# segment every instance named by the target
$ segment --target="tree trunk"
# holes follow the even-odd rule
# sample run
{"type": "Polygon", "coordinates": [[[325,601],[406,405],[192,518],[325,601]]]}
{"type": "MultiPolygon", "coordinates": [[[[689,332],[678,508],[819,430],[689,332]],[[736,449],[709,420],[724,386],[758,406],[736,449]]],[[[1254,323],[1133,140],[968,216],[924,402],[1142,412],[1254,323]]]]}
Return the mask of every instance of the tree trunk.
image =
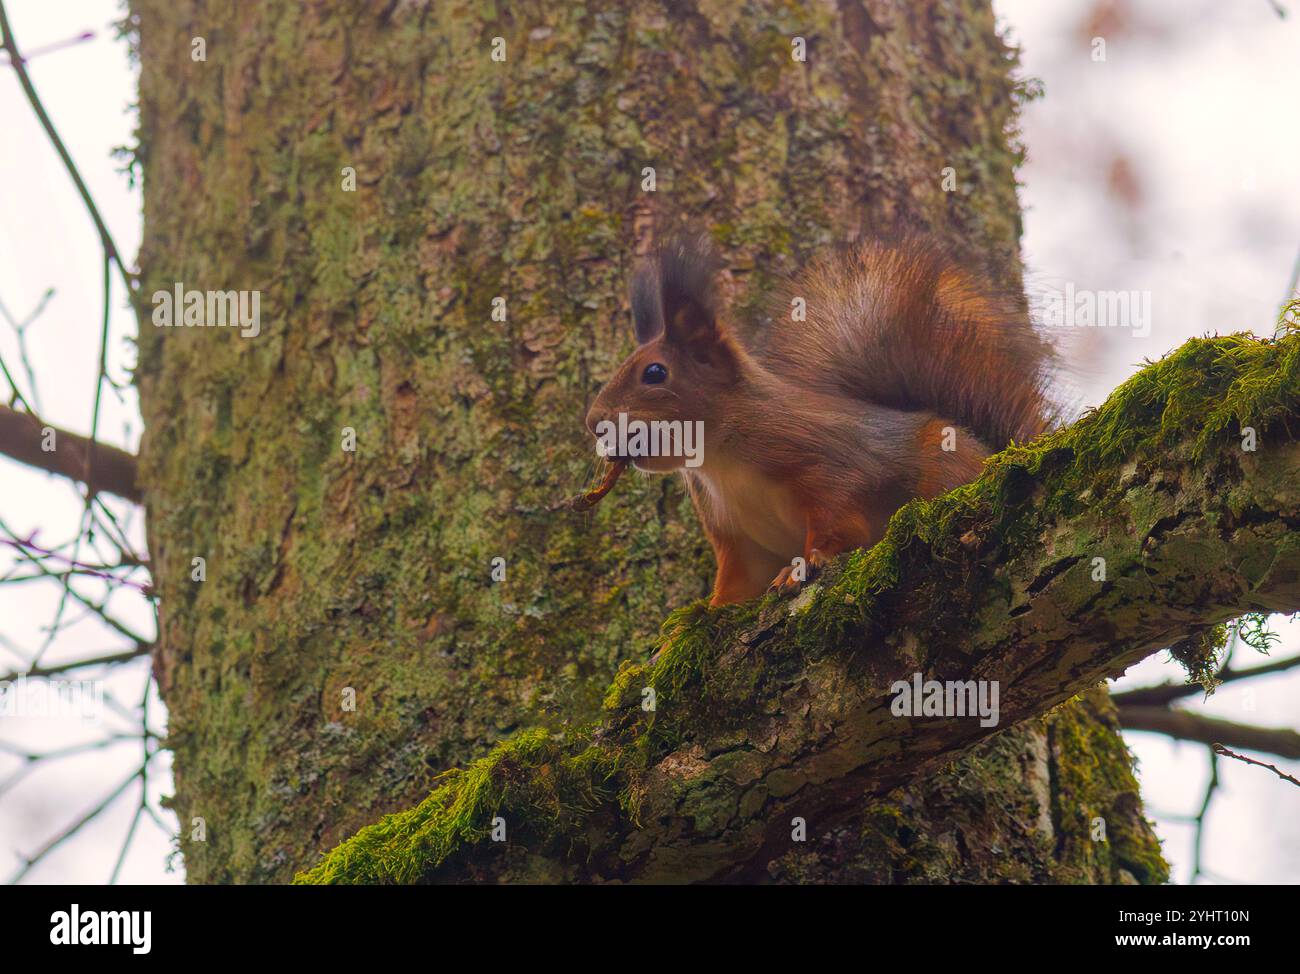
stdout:
{"type": "MultiPolygon", "coordinates": [[[[145,213],[141,290],[260,290],[262,333],[247,339],[231,328],[143,328],[138,379],[146,428],[141,470],[162,624],[155,668],[168,708],[185,866],[191,882],[283,882],[362,826],[426,797],[438,772],[471,761],[519,728],[559,729],[593,721],[620,663],[652,653],[663,616],[707,592],[712,559],[676,478],[630,479],[590,517],[553,514],[551,504],[585,485],[595,465],[580,421],[590,397],[632,344],[625,287],[634,261],[669,208],[713,228],[730,269],[727,286],[739,316],[813,252],[902,220],[928,227],[1008,280],[1019,280],[1015,66],[986,3],[872,2],[632,3],[512,4],[493,19],[478,5],[397,0],[345,5],[276,0],[241,7],[188,0],[131,0],[139,32],[145,213]],[[807,61],[792,59],[795,37],[806,40],[807,61]],[[205,39],[206,61],[193,60],[194,37],[205,39]]],[[[1161,881],[1167,876],[1104,692],[1002,732],[953,765],[877,800],[765,858],[748,877],[792,882],[1161,881]],[[1090,840],[1092,819],[1105,819],[1108,841],[1090,840]]]]}

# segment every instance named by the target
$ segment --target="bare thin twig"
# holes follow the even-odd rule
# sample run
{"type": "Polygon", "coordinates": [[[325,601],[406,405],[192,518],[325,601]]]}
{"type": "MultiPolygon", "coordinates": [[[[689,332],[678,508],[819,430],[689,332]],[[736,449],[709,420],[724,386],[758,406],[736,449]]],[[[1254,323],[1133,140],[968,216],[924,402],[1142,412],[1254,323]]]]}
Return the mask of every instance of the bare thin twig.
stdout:
{"type": "Polygon", "coordinates": [[[13,681],[21,677],[32,678],[42,678],[67,672],[78,669],[102,665],[111,665],[125,662],[148,655],[152,652],[152,644],[138,644],[135,648],[120,652],[73,660],[65,663],[42,666],[35,666],[23,671],[12,671],[0,677],[0,682],[13,681]]]}
{"type": "MultiPolygon", "coordinates": [[[[1,301],[0,304],[0,317],[5,318],[14,331],[19,347],[19,360],[22,365],[28,381],[28,388],[37,411],[43,411],[37,388],[36,380],[26,339],[28,329],[39,317],[55,293],[53,288],[47,288],[37,305],[22,322],[18,322],[1,301]]],[[[4,372],[8,378],[7,368],[4,372]]],[[[9,384],[13,385],[11,377],[9,384]]]]}
{"type": "Polygon", "coordinates": [[[121,260],[120,253],[90,193],[68,151],[43,106],[26,69],[26,63],[18,48],[9,23],[3,0],[0,0],[0,47],[9,54],[10,64],[33,111],[68,172],[94,224],[108,259],[116,264],[129,294],[133,291],[132,276],[121,260]]]}
{"type": "Polygon", "coordinates": [[[1221,744],[1217,743],[1212,746],[1215,753],[1236,759],[1245,763],[1262,767],[1272,771],[1280,778],[1300,787],[1300,779],[1283,772],[1275,766],[1232,751],[1221,744]]]}
{"type": "Polygon", "coordinates": [[[149,586],[112,573],[104,569],[83,561],[75,561],[62,555],[56,551],[42,547],[36,541],[35,533],[24,539],[0,538],[0,545],[34,552],[49,560],[66,566],[71,573],[106,580],[147,593],[149,586]]]}
{"type": "MultiPolygon", "coordinates": [[[[59,51],[88,40],[92,39],[96,36],[93,30],[85,30],[72,37],[28,50],[23,59],[29,62],[42,55],[59,51]]],[[[5,54],[5,60],[0,63],[8,63],[8,52],[0,52],[5,54]]]]}
{"type": "Polygon", "coordinates": [[[1205,873],[1203,861],[1205,824],[1215,793],[1219,786],[1217,755],[1211,749],[1209,753],[1210,759],[1210,774],[1200,808],[1194,819],[1196,828],[1195,835],[1193,866],[1191,882],[1195,883],[1196,879],[1205,873]]]}
{"type": "Polygon", "coordinates": [[[14,885],[21,881],[32,868],[57,847],[74,835],[83,827],[101,813],[133,783],[141,778],[144,769],[136,768],[131,775],[115,788],[96,805],[75,822],[50,840],[36,852],[29,856],[23,856],[24,864],[9,880],[9,885],[14,885]]]}

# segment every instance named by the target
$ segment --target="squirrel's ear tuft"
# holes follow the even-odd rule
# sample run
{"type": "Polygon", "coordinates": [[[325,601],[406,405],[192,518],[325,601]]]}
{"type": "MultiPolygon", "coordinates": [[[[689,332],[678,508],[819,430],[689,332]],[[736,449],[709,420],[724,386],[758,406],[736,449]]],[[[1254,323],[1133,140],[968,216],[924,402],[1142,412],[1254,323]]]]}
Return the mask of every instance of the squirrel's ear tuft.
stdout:
{"type": "Polygon", "coordinates": [[[658,255],[661,313],[666,340],[683,347],[698,347],[712,345],[720,337],[716,311],[714,278],[719,262],[709,237],[701,231],[670,236],[660,248],[658,255]]]}
{"type": "Polygon", "coordinates": [[[644,344],[654,339],[664,331],[664,321],[658,273],[656,267],[650,264],[642,264],[637,270],[633,278],[631,288],[631,306],[633,315],[635,336],[638,344],[644,344]]]}

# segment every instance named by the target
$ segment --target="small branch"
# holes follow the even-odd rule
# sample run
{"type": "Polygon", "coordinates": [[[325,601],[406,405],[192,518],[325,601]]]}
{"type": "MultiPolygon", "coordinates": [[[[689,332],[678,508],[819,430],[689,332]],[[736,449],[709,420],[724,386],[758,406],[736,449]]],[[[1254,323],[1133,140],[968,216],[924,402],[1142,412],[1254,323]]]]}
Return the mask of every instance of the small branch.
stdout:
{"type": "Polygon", "coordinates": [[[10,27],[4,5],[0,0],[0,47],[9,54],[11,66],[28,101],[70,176],[94,224],[107,258],[117,265],[129,296],[133,291],[131,277],[122,261],[117,247],[94,201],[77,168],[42,104],[26,69],[25,60],[19,51],[10,27]]]}
{"type": "Polygon", "coordinates": [[[27,751],[20,747],[0,742],[0,751],[22,759],[27,764],[33,765],[39,762],[52,760],[84,753],[91,750],[101,749],[123,742],[133,742],[139,739],[139,734],[115,734],[108,737],[86,742],[82,742],[49,751],[37,753],[27,751]]]}
{"type": "Polygon", "coordinates": [[[118,553],[117,560],[119,564],[148,567],[148,559],[143,555],[135,551],[126,535],[125,527],[119,523],[116,516],[100,496],[96,495],[93,499],[96,512],[96,521],[101,526],[118,553]]]}
{"type": "MultiPolygon", "coordinates": [[[[148,585],[113,573],[105,568],[110,566],[99,566],[78,560],[70,559],[53,550],[37,545],[34,534],[26,539],[0,538],[0,544],[22,551],[30,551],[41,557],[63,565],[66,571],[54,573],[60,576],[71,574],[97,578],[127,587],[133,588],[147,595],[149,591],[148,585]]],[[[43,576],[38,575],[24,577],[14,580],[24,580],[43,576]]]]}
{"type": "MultiPolygon", "coordinates": [[[[95,38],[95,32],[91,30],[85,30],[70,38],[29,50],[24,56],[24,61],[29,62],[45,54],[53,53],[95,38]]],[[[7,52],[0,52],[6,56],[0,61],[0,65],[9,63],[9,58],[7,52]]]]}
{"type": "Polygon", "coordinates": [[[137,484],[137,460],[135,455],[53,426],[56,449],[48,452],[42,450],[45,425],[33,414],[16,411],[0,404],[0,453],[26,464],[85,484],[92,493],[105,492],[114,494],[133,503],[143,503],[143,495],[137,484]],[[88,467],[91,471],[89,482],[84,479],[88,467]]]}
{"type": "Polygon", "coordinates": [[[141,789],[140,798],[109,880],[109,885],[116,885],[130,849],[142,815],[149,810],[148,765],[152,755],[149,748],[150,736],[148,725],[148,709],[149,695],[152,684],[152,674],[145,682],[141,703],[141,741],[143,753],[140,769],[141,789]]]}
{"type": "MultiPolygon", "coordinates": [[[[24,399],[24,405],[32,411],[38,413],[43,411],[37,387],[35,372],[32,366],[27,341],[27,331],[39,317],[56,292],[51,288],[47,288],[34,310],[20,323],[0,301],[0,314],[10,325],[15,334],[19,349],[19,359],[22,365],[35,408],[29,407],[24,399]]],[[[4,373],[12,388],[12,396],[15,401],[23,399],[8,371],[0,360],[0,372],[4,373]]]]}
{"type": "Polygon", "coordinates": [[[1125,705],[1118,707],[1119,720],[1123,729],[1160,733],[1178,739],[1211,745],[1226,741],[1237,747],[1273,754],[1286,759],[1300,760],[1300,733],[1287,728],[1266,728],[1232,722],[1186,711],[1169,708],[1125,705]]]}
{"type": "MultiPolygon", "coordinates": [[[[95,443],[98,439],[104,383],[107,378],[107,351],[111,312],[111,257],[105,244],[102,290],[103,299],[97,373],[97,380],[95,384],[93,408],[89,434],[90,442],[95,443]]],[[[88,484],[93,482],[95,453],[94,449],[85,451],[83,470],[81,480],[88,484]]],[[[130,289],[129,282],[127,286],[129,297],[130,289]]]]}
{"type": "MultiPolygon", "coordinates": [[[[1204,687],[1196,683],[1167,683],[1113,694],[1112,698],[1118,706],[1166,706],[1178,700],[1204,692],[1204,687]]],[[[1273,674],[1300,667],[1300,655],[1277,660],[1262,665],[1241,670],[1236,670],[1226,667],[1216,674],[1216,679],[1222,684],[1273,674]]]]}
{"type": "Polygon", "coordinates": [[[1192,874],[1190,882],[1195,883],[1196,879],[1207,872],[1204,868],[1204,841],[1207,816],[1220,783],[1218,775],[1218,759],[1212,748],[1209,753],[1210,771],[1202,802],[1194,819],[1196,827],[1192,874]]]}
{"type": "Polygon", "coordinates": [[[147,807],[147,791],[142,781],[142,791],[141,800],[136,808],[122,846],[108,881],[108,885],[116,885],[128,854],[138,826],[142,816],[147,807]]]}
{"type": "Polygon", "coordinates": [[[141,770],[137,769],[124,781],[79,819],[52,839],[30,856],[23,856],[24,865],[9,879],[9,885],[17,885],[29,871],[48,854],[65,841],[75,835],[78,831],[102,812],[133,783],[142,777],[141,770]]]}
{"type": "Polygon", "coordinates": [[[0,682],[12,682],[20,677],[33,678],[42,678],[92,666],[121,664],[148,655],[152,652],[152,644],[139,643],[134,649],[100,656],[75,660],[64,663],[33,667],[24,671],[14,671],[0,676],[0,682]]]}
{"type": "Polygon", "coordinates": [[[1300,780],[1279,770],[1276,766],[1250,758],[1244,755],[1233,752],[1218,742],[1213,745],[1215,753],[1233,758],[1248,764],[1259,766],[1272,771],[1280,778],[1290,782],[1300,787],[1300,780]]]}

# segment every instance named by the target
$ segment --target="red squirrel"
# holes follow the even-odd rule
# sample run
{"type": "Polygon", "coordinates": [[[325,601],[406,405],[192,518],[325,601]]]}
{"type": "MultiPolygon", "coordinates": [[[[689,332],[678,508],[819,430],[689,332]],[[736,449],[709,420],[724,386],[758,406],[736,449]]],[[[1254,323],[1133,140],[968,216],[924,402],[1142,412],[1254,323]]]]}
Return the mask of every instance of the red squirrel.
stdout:
{"type": "Polygon", "coordinates": [[[949,257],[938,243],[916,234],[869,241],[816,261],[781,290],[768,326],[744,337],[725,320],[714,284],[719,262],[708,235],[692,231],[667,237],[636,270],[630,290],[637,347],[598,394],[585,423],[598,439],[620,421],[704,423],[698,466],[688,462],[679,425],[671,427],[677,455],[653,456],[606,449],[607,457],[649,472],[681,472],[717,561],[711,605],[751,599],[767,590],[792,591],[836,554],[879,541],[892,514],[910,498],[934,496],[977,477],[986,458],[1012,441],[1024,442],[1047,428],[1055,417],[1046,392],[1053,367],[1052,348],[1035,332],[1018,294],[999,290],[949,257]]]}

